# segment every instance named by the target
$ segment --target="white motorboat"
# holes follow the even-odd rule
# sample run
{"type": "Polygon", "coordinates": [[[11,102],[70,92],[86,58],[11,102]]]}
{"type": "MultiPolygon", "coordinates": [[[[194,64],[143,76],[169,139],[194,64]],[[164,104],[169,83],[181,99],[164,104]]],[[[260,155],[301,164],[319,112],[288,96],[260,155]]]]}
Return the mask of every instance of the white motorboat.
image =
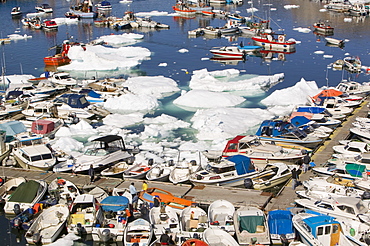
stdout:
{"type": "Polygon", "coordinates": [[[354,81],[341,81],[336,87],[336,89],[345,93],[349,95],[353,95],[361,97],[363,97],[367,96],[370,92],[370,85],[365,83],[362,84],[354,81]]]}
{"type": "Polygon", "coordinates": [[[200,184],[202,185],[207,184],[211,184],[223,186],[242,186],[245,179],[257,175],[255,167],[249,158],[243,155],[236,155],[224,158],[223,158],[218,162],[209,162],[205,170],[201,170],[191,175],[189,179],[193,184],[200,184]]]}
{"type": "Polygon", "coordinates": [[[121,177],[123,174],[130,166],[127,162],[128,161],[122,161],[118,163],[117,163],[112,166],[106,168],[101,171],[101,175],[109,177],[121,177]]]}
{"type": "Polygon", "coordinates": [[[180,232],[180,224],[179,219],[177,213],[175,209],[169,206],[163,205],[159,206],[161,207],[154,207],[150,209],[149,214],[150,223],[151,223],[153,227],[153,231],[154,235],[158,238],[163,234],[167,231],[166,230],[173,234],[179,234],[180,232]]]}
{"type": "Polygon", "coordinates": [[[367,177],[367,169],[365,165],[353,163],[347,163],[349,164],[339,165],[341,164],[335,165],[330,165],[323,167],[316,167],[311,170],[316,174],[316,175],[326,177],[336,175],[342,178],[347,178],[352,180],[365,178],[367,177]]]}
{"type": "Polygon", "coordinates": [[[123,173],[123,178],[129,178],[140,179],[145,178],[147,173],[150,171],[154,164],[155,160],[155,159],[147,157],[147,156],[144,151],[135,155],[133,163],[123,173]]]}
{"type": "Polygon", "coordinates": [[[207,244],[211,246],[215,245],[224,246],[236,246],[240,245],[238,243],[230,234],[223,230],[218,228],[208,228],[204,231],[203,236],[204,240],[207,244]]]}
{"type": "Polygon", "coordinates": [[[279,210],[273,210],[268,212],[267,219],[268,224],[270,233],[271,241],[273,245],[286,244],[292,242],[295,238],[296,240],[296,235],[292,220],[293,215],[292,215],[291,211],[285,210],[281,210],[277,209],[279,210]]]}
{"type": "Polygon", "coordinates": [[[325,37],[326,42],[330,44],[339,46],[344,44],[344,40],[340,39],[336,39],[331,37],[325,37]]]}
{"type": "Polygon", "coordinates": [[[348,56],[343,58],[344,64],[344,68],[348,70],[349,72],[356,73],[361,73],[362,64],[360,59],[357,57],[352,56],[348,56]]]}
{"type": "Polygon", "coordinates": [[[56,72],[58,73],[53,73],[49,79],[52,82],[60,85],[69,86],[73,86],[77,85],[77,80],[71,77],[69,73],[63,72],[56,72]]]}
{"type": "Polygon", "coordinates": [[[283,34],[264,33],[264,34],[257,36],[253,36],[252,39],[256,45],[260,46],[266,50],[281,51],[289,52],[294,51],[295,51],[295,48],[296,42],[292,40],[286,40],[286,38],[284,34],[283,34]]]}
{"type": "Polygon", "coordinates": [[[49,194],[54,195],[57,199],[59,204],[65,204],[70,205],[79,194],[80,196],[80,192],[77,186],[72,182],[68,180],[60,178],[57,178],[50,182],[48,189],[49,194]]]}
{"type": "Polygon", "coordinates": [[[57,204],[42,210],[41,214],[37,217],[28,230],[25,235],[25,238],[28,244],[49,244],[55,241],[64,228],[66,222],[69,215],[69,210],[67,205],[63,204],[57,204]]]}
{"type": "Polygon", "coordinates": [[[370,144],[370,129],[366,127],[351,127],[350,130],[350,132],[354,134],[357,138],[369,144],[370,144]]]}
{"type": "Polygon", "coordinates": [[[250,177],[253,183],[253,188],[259,190],[263,190],[268,189],[281,184],[288,181],[291,177],[291,173],[292,167],[287,165],[284,163],[270,163],[272,164],[267,164],[263,170],[259,174],[254,177],[250,177]]]}
{"type": "Polygon", "coordinates": [[[102,200],[100,204],[103,212],[103,217],[101,221],[98,220],[96,224],[92,230],[92,237],[94,242],[103,242],[107,243],[112,242],[122,242],[124,237],[124,231],[126,227],[128,219],[126,212],[127,207],[128,209],[129,202],[128,198],[121,196],[109,196],[102,200]]]}
{"type": "Polygon", "coordinates": [[[311,213],[299,213],[294,215],[292,220],[295,228],[299,234],[302,241],[304,243],[307,245],[349,245],[347,246],[354,245],[343,233],[340,222],[333,217],[326,215],[319,215],[311,213]]]}
{"type": "Polygon", "coordinates": [[[17,214],[26,209],[31,208],[42,199],[45,194],[47,190],[48,184],[43,180],[27,180],[26,182],[22,182],[14,191],[11,196],[6,203],[4,207],[5,213],[12,214],[17,214]]]}
{"type": "Polygon", "coordinates": [[[235,211],[235,208],[233,204],[226,200],[217,200],[213,202],[209,206],[208,210],[209,228],[214,229],[220,229],[227,232],[229,234],[233,236],[235,233],[234,223],[233,219],[233,215],[235,211]]]}
{"type": "Polygon", "coordinates": [[[237,238],[240,245],[261,244],[259,245],[270,245],[270,235],[266,217],[263,211],[255,207],[251,206],[241,206],[234,214],[234,224],[237,238]]]}
{"type": "Polygon", "coordinates": [[[152,227],[149,221],[146,220],[141,218],[139,218],[127,224],[124,234],[124,239],[123,241],[125,246],[134,246],[136,245],[141,246],[145,246],[149,245],[150,242],[152,237],[152,227]]]}
{"type": "Polygon", "coordinates": [[[198,235],[198,238],[203,238],[203,232],[209,227],[208,222],[208,218],[207,214],[203,209],[199,207],[194,204],[191,204],[193,205],[187,207],[182,210],[180,217],[180,222],[182,234],[187,238],[196,238],[198,235]]]}
{"type": "Polygon", "coordinates": [[[83,194],[88,194],[93,195],[97,202],[99,203],[107,197],[109,196],[107,192],[105,190],[98,186],[93,184],[86,184],[88,185],[84,185],[81,190],[83,194]]]}
{"type": "Polygon", "coordinates": [[[228,141],[222,153],[223,158],[224,157],[236,155],[244,155],[248,157],[258,166],[259,164],[264,165],[267,163],[287,161],[291,162],[295,162],[302,158],[306,154],[301,149],[297,148],[293,148],[283,147],[276,144],[270,141],[262,141],[259,137],[255,135],[251,135],[245,136],[240,135],[228,141]]]}
{"type": "Polygon", "coordinates": [[[40,4],[42,5],[38,5],[35,7],[36,11],[40,12],[51,13],[53,12],[53,8],[48,4],[40,4]]]}
{"type": "Polygon", "coordinates": [[[73,233],[77,235],[91,234],[96,221],[101,221],[103,218],[103,214],[96,200],[93,195],[87,194],[83,194],[76,197],[72,204],[70,208],[70,215],[67,222],[67,229],[69,233],[73,233]]]}
{"type": "Polygon", "coordinates": [[[75,158],[73,167],[73,171],[76,173],[87,172],[92,164],[95,171],[100,171],[114,164],[119,162],[126,161],[132,156],[129,151],[126,147],[124,142],[121,136],[115,135],[106,135],[108,136],[99,137],[92,140],[93,146],[89,148],[81,155],[75,158]]]}
{"type": "Polygon", "coordinates": [[[210,50],[211,53],[216,56],[225,57],[244,58],[246,54],[246,52],[242,50],[235,46],[225,46],[223,47],[215,47],[210,50]]]}
{"type": "Polygon", "coordinates": [[[22,11],[21,11],[20,7],[16,6],[18,7],[13,7],[11,11],[11,16],[14,17],[18,17],[22,15],[22,11]]]}
{"type": "Polygon", "coordinates": [[[368,144],[363,142],[354,141],[350,141],[352,142],[349,142],[345,145],[337,145],[333,146],[334,153],[343,154],[347,156],[357,156],[363,154],[369,154],[370,152],[370,148],[368,144]]]}
{"type": "Polygon", "coordinates": [[[150,181],[169,181],[169,177],[172,170],[175,168],[173,160],[171,160],[161,163],[159,163],[153,166],[146,174],[146,179],[148,179],[150,181]]]}
{"type": "Polygon", "coordinates": [[[115,187],[114,189],[113,187],[112,195],[115,196],[123,196],[129,199],[129,203],[132,204],[132,194],[131,196],[130,192],[128,188],[123,188],[115,187]]]}
{"type": "Polygon", "coordinates": [[[207,159],[203,156],[196,156],[195,153],[190,153],[188,157],[176,163],[170,174],[169,179],[172,183],[176,184],[180,183],[189,182],[190,175],[196,172],[201,169],[201,164],[204,159],[207,159]]]}
{"type": "Polygon", "coordinates": [[[16,177],[18,178],[13,178],[9,180],[6,181],[0,188],[0,193],[1,203],[5,203],[10,198],[12,194],[21,183],[26,182],[26,179],[23,177],[16,177]]]}

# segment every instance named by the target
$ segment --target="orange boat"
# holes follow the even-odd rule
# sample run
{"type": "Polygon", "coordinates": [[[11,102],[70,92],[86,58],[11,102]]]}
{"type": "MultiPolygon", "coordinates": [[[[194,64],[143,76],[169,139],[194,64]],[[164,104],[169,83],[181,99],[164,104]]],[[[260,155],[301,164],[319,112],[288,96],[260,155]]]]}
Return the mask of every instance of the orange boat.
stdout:
{"type": "Polygon", "coordinates": [[[205,242],[201,240],[197,239],[190,239],[186,240],[184,243],[183,242],[181,246],[207,246],[209,245],[205,242]]]}
{"type": "Polygon", "coordinates": [[[139,198],[149,203],[153,204],[154,202],[154,197],[158,195],[160,202],[162,202],[166,204],[166,205],[176,209],[183,209],[186,207],[190,206],[193,202],[189,200],[174,196],[174,195],[169,192],[159,188],[149,188],[145,191],[141,191],[139,194],[139,198]]]}
{"type": "Polygon", "coordinates": [[[44,62],[46,66],[59,66],[69,64],[71,61],[69,57],[67,56],[70,48],[73,45],[80,44],[78,43],[70,42],[69,40],[65,40],[62,45],[63,46],[57,46],[56,49],[56,53],[54,56],[50,56],[44,57],[44,62]]]}

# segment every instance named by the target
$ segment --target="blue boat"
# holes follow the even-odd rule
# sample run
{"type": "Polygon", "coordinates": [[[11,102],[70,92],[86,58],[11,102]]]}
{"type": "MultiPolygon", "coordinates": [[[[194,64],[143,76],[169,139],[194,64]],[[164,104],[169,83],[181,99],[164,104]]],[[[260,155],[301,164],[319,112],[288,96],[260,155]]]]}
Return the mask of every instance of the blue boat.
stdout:
{"type": "Polygon", "coordinates": [[[265,140],[286,143],[294,144],[298,144],[308,148],[314,149],[323,142],[323,139],[309,135],[304,132],[291,123],[286,121],[280,120],[266,120],[261,123],[259,128],[255,134],[260,137],[261,140],[265,140]]]}
{"type": "Polygon", "coordinates": [[[270,236],[271,240],[274,245],[279,244],[285,244],[294,240],[296,235],[295,234],[294,226],[293,225],[292,218],[293,216],[291,212],[287,210],[275,210],[268,212],[267,220],[270,232],[270,236]]]}

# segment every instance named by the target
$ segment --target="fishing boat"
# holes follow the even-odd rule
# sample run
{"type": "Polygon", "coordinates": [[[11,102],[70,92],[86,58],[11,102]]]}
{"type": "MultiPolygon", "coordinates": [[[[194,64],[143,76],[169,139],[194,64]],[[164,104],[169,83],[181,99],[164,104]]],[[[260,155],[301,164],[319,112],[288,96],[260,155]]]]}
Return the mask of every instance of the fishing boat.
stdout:
{"type": "Polygon", "coordinates": [[[154,207],[150,209],[149,214],[150,223],[153,225],[153,231],[154,235],[158,238],[167,231],[168,231],[172,234],[176,234],[174,235],[180,234],[180,225],[177,213],[175,209],[171,207],[164,204],[159,207],[154,207]]]}
{"type": "Polygon", "coordinates": [[[252,39],[254,41],[255,45],[261,46],[264,50],[275,50],[279,51],[279,50],[288,52],[295,51],[295,47],[296,43],[295,41],[286,40],[286,38],[284,34],[283,34],[264,33],[264,34],[257,36],[253,36],[252,39]]]}
{"type": "Polygon", "coordinates": [[[226,200],[219,199],[211,203],[208,209],[209,228],[212,229],[218,229],[222,230],[226,232],[232,236],[235,234],[235,230],[234,226],[233,215],[235,211],[235,208],[233,204],[226,200]]]}
{"type": "Polygon", "coordinates": [[[152,237],[152,227],[149,221],[146,220],[141,218],[140,218],[128,223],[125,230],[124,235],[124,239],[123,241],[125,246],[133,246],[137,245],[140,246],[145,246],[149,245],[150,242],[152,237]]]}
{"type": "Polygon", "coordinates": [[[270,245],[270,235],[266,217],[263,211],[255,207],[251,206],[241,206],[234,214],[234,224],[237,238],[240,245],[244,246],[252,244],[270,245]]]}
{"type": "Polygon", "coordinates": [[[89,19],[96,18],[97,14],[97,13],[93,11],[93,5],[91,0],[86,0],[81,3],[77,3],[76,5],[70,7],[69,13],[70,12],[74,15],[80,16],[78,17],[80,18],[87,18],[89,19]]]}
{"type": "Polygon", "coordinates": [[[64,228],[67,219],[69,215],[69,210],[67,205],[63,204],[57,204],[43,210],[30,227],[26,233],[25,236],[27,243],[32,244],[49,244],[55,241],[64,228]]]}
{"type": "Polygon", "coordinates": [[[28,180],[20,184],[15,190],[12,195],[5,204],[4,209],[5,213],[10,214],[19,214],[20,212],[33,207],[37,203],[41,201],[47,190],[48,185],[45,181],[41,180],[28,180]]]}
{"type": "Polygon", "coordinates": [[[238,243],[230,234],[223,230],[219,228],[208,228],[204,231],[203,236],[204,240],[208,245],[213,246],[211,245],[230,246],[236,246],[240,245],[238,243]]]}
{"type": "Polygon", "coordinates": [[[174,11],[180,15],[181,16],[194,16],[197,12],[196,10],[192,9],[191,9],[184,4],[176,4],[176,5],[172,7],[174,11]]]}
{"type": "Polygon", "coordinates": [[[193,202],[189,200],[175,196],[169,192],[159,188],[149,188],[145,191],[140,191],[139,194],[139,198],[144,201],[150,203],[148,204],[153,204],[154,202],[154,197],[158,196],[159,200],[168,206],[169,206],[177,210],[177,211],[181,211],[185,208],[191,205],[193,202]]]}
{"type": "Polygon", "coordinates": [[[40,12],[51,13],[53,12],[53,8],[48,4],[44,3],[45,4],[38,5],[35,7],[36,11],[40,12]]]}
{"type": "Polygon", "coordinates": [[[58,203],[70,205],[75,199],[76,197],[80,195],[80,192],[77,186],[72,182],[68,180],[60,178],[56,178],[49,183],[48,190],[49,194],[51,194],[58,199],[58,203]]]}
{"type": "Polygon", "coordinates": [[[122,242],[124,237],[124,231],[126,227],[128,221],[128,217],[126,213],[126,209],[128,208],[129,202],[128,198],[121,196],[109,196],[101,201],[100,205],[103,212],[103,216],[101,221],[98,220],[92,230],[92,237],[94,242],[103,242],[107,243],[112,242],[122,242]]]}
{"type": "Polygon", "coordinates": [[[13,7],[11,11],[11,16],[14,17],[18,17],[22,15],[22,11],[21,11],[20,7],[16,6],[18,7],[13,7]]]}
{"type": "Polygon", "coordinates": [[[65,40],[61,46],[55,46],[56,50],[55,55],[52,56],[48,56],[44,57],[44,64],[47,66],[60,66],[68,64],[72,61],[70,59],[67,55],[70,48],[74,43],[69,41],[70,40],[65,40]]]}
{"type": "Polygon", "coordinates": [[[328,25],[324,22],[322,21],[318,21],[313,24],[313,27],[317,32],[322,33],[325,35],[332,35],[334,32],[334,28],[332,26],[328,25]]]}
{"type": "Polygon", "coordinates": [[[112,9],[112,6],[110,2],[106,1],[103,1],[99,2],[99,3],[94,6],[96,6],[98,10],[108,11],[112,9]]]}
{"type": "Polygon", "coordinates": [[[103,215],[102,211],[93,195],[89,194],[82,194],[77,196],[73,202],[70,208],[70,215],[67,222],[67,229],[69,233],[73,233],[81,236],[85,234],[91,234],[94,226],[97,221],[101,221],[103,219],[103,215]]]}
{"type": "Polygon", "coordinates": [[[208,222],[208,218],[207,214],[203,209],[198,206],[194,204],[192,204],[192,205],[185,208],[181,211],[180,218],[180,223],[182,234],[187,238],[202,238],[203,232],[209,227],[208,222]]]}
{"type": "Polygon", "coordinates": [[[226,46],[222,47],[215,47],[210,50],[211,53],[216,56],[222,57],[226,57],[241,58],[245,57],[246,53],[246,51],[240,50],[238,47],[234,46],[226,46]]]}
{"type": "Polygon", "coordinates": [[[44,20],[41,25],[44,29],[53,30],[59,29],[58,28],[58,24],[53,20],[44,20]]]}
{"type": "Polygon", "coordinates": [[[344,68],[348,70],[349,72],[356,73],[361,73],[361,67],[362,69],[361,61],[359,57],[349,56],[343,58],[344,64],[344,68]]]}
{"type": "Polygon", "coordinates": [[[296,236],[292,220],[293,215],[290,211],[286,210],[271,210],[273,211],[269,211],[267,217],[267,221],[270,233],[271,240],[274,245],[281,244],[286,244],[292,242],[296,237],[296,236]]]}

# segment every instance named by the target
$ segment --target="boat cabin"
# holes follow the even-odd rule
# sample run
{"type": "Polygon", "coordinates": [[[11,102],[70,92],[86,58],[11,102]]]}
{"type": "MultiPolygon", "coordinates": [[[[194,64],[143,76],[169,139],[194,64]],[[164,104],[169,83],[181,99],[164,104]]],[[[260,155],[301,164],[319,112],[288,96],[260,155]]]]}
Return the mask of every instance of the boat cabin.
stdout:
{"type": "Polygon", "coordinates": [[[307,218],[304,219],[300,222],[304,225],[303,227],[308,231],[320,242],[324,244],[337,245],[341,244],[340,243],[341,226],[339,222],[334,219],[336,218],[329,216],[325,215],[321,215],[319,216],[314,216],[307,218]]]}
{"type": "Polygon", "coordinates": [[[76,94],[64,94],[54,100],[57,105],[59,104],[63,104],[64,103],[69,105],[70,107],[75,108],[85,108],[89,106],[90,104],[87,100],[84,95],[76,94]]]}
{"type": "Polygon", "coordinates": [[[53,131],[58,127],[59,127],[62,122],[60,121],[54,121],[56,122],[49,120],[37,120],[33,122],[32,123],[31,130],[33,133],[40,134],[47,134],[53,131]]]}
{"type": "Polygon", "coordinates": [[[95,156],[102,156],[107,155],[114,152],[118,150],[126,150],[126,148],[123,140],[121,136],[115,135],[108,135],[106,136],[100,137],[93,140],[92,141],[94,144],[92,148],[88,148],[85,152],[84,155],[95,156]]]}

